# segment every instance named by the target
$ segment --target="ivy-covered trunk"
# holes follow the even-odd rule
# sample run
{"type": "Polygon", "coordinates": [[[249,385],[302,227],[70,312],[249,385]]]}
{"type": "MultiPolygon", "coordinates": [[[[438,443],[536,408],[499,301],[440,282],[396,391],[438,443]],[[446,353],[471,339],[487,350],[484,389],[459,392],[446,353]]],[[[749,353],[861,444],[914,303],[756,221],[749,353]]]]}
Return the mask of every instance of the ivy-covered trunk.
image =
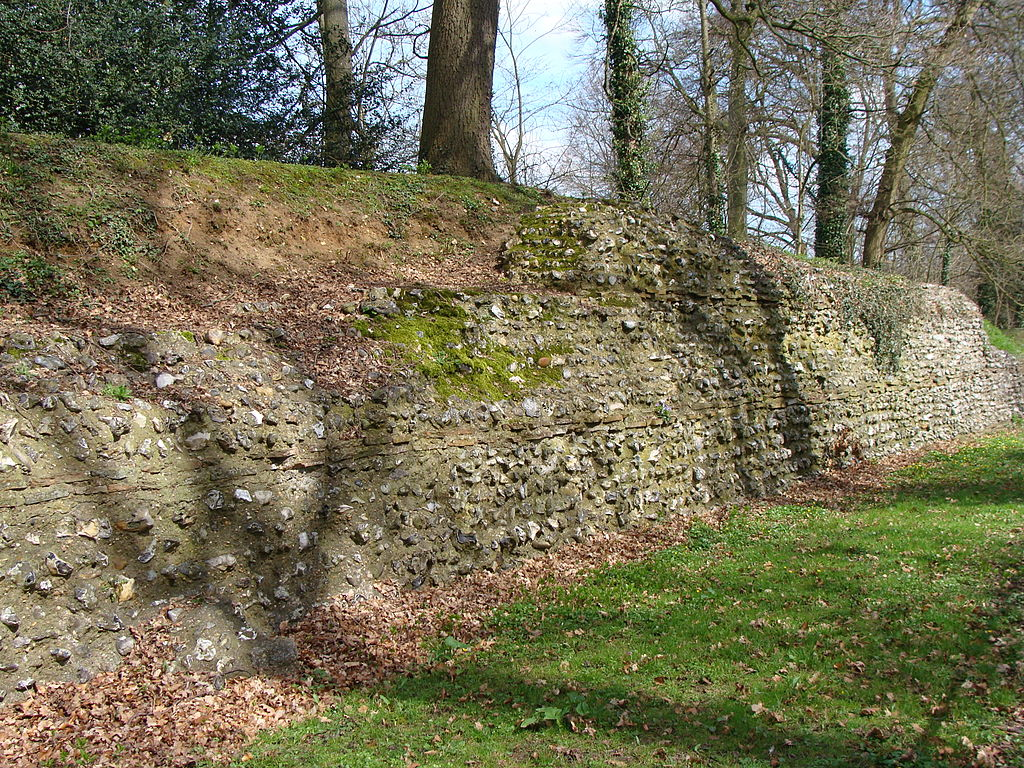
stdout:
{"type": "Polygon", "coordinates": [[[849,260],[848,246],[850,227],[849,198],[850,194],[849,163],[847,140],[851,113],[850,96],[842,55],[828,43],[824,43],[820,50],[822,99],[818,112],[818,166],[815,235],[815,253],[817,257],[841,261],[849,260]]]}
{"type": "Polygon", "coordinates": [[[726,196],[724,190],[723,161],[717,134],[710,131],[705,142],[704,172],[706,180],[705,203],[705,223],[708,230],[715,234],[724,234],[726,230],[726,196]]]}
{"type": "Polygon", "coordinates": [[[633,30],[637,5],[631,0],[606,0],[603,16],[606,32],[606,90],[611,106],[611,129],[614,158],[613,183],[616,194],[626,200],[641,202],[647,199],[650,185],[646,140],[646,82],[639,65],[639,54],[633,30]]]}
{"type": "Polygon", "coordinates": [[[701,181],[705,223],[709,231],[718,234],[725,233],[726,203],[720,135],[718,96],[714,88],[714,77],[709,35],[706,0],[697,0],[700,21],[701,41],[701,86],[704,102],[704,129],[703,164],[704,176],[701,181]]]}

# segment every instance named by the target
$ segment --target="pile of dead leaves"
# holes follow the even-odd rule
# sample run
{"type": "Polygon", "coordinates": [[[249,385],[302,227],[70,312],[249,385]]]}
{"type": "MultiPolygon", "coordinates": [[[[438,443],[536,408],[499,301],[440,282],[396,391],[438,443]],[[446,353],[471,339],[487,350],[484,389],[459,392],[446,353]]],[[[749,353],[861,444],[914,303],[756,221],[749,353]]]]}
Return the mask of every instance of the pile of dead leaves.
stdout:
{"type": "Polygon", "coordinates": [[[223,681],[209,674],[165,672],[175,655],[169,620],[165,616],[135,632],[135,649],[116,671],[99,674],[86,684],[62,683],[43,685],[27,700],[0,708],[0,765],[12,768],[35,768],[49,760],[52,765],[135,766],[192,766],[202,759],[226,762],[261,730],[280,726],[316,711],[318,705],[308,691],[288,681],[256,677],[223,681]]]}

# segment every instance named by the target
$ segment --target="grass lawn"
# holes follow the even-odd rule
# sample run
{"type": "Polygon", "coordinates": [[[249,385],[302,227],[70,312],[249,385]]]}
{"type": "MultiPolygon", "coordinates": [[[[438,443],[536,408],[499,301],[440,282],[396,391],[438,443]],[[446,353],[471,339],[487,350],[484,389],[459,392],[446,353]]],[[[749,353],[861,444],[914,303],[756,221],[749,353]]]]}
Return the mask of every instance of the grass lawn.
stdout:
{"type": "Polygon", "coordinates": [[[992,345],[1013,355],[1019,357],[1024,357],[1024,329],[1001,329],[990,322],[986,320],[984,326],[989,340],[992,345]]]}
{"type": "MultiPolygon", "coordinates": [[[[470,649],[438,637],[435,667],[374,689],[341,694],[326,715],[265,736],[237,764],[251,767],[490,766],[836,766],[987,765],[983,746],[1004,741],[1009,710],[1021,703],[1021,526],[1024,521],[1024,433],[996,437],[951,456],[936,453],[896,475],[871,500],[837,499],[828,508],[787,506],[736,512],[722,530],[697,526],[688,546],[664,549],[639,562],[598,572],[571,589],[551,587],[495,615],[492,637],[470,649]]],[[[1024,751],[1004,757],[1009,765],[1024,765],[1024,751]]]]}

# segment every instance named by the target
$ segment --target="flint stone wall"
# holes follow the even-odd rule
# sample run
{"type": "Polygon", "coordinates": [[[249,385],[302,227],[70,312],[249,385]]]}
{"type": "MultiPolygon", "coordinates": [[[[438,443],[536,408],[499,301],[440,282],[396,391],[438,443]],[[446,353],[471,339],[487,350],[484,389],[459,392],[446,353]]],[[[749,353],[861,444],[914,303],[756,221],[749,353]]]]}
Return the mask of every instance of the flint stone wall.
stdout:
{"type": "MultiPolygon", "coordinates": [[[[1024,404],[1021,365],[987,343],[977,308],[954,290],[921,287],[898,338],[898,369],[879,358],[879,341],[850,309],[856,279],[793,265],[770,271],[761,262],[682,223],[592,205],[551,207],[534,215],[508,248],[506,268],[511,276],[549,286],[532,292],[448,297],[461,314],[464,349],[508,351],[523,371],[542,365],[556,382],[519,392],[513,370],[508,398],[443,399],[410,354],[409,377],[365,396],[342,398],[323,391],[290,363],[268,335],[247,331],[210,335],[215,344],[187,333],[120,334],[101,339],[7,337],[0,363],[72,371],[135,363],[174,377],[177,391],[205,391],[191,406],[171,398],[118,402],[81,373],[50,379],[52,392],[0,394],[0,691],[12,698],[43,680],[85,680],[132,650],[130,627],[174,605],[183,667],[211,667],[223,674],[290,662],[295,650],[275,629],[330,594],[364,592],[383,579],[418,587],[478,568],[495,568],[569,540],[780,489],[793,479],[863,454],[870,457],[1009,422],[1024,404]],[[561,349],[541,360],[539,350],[561,349]]],[[[374,291],[361,306],[371,324],[427,305],[425,293],[374,291]]]]}

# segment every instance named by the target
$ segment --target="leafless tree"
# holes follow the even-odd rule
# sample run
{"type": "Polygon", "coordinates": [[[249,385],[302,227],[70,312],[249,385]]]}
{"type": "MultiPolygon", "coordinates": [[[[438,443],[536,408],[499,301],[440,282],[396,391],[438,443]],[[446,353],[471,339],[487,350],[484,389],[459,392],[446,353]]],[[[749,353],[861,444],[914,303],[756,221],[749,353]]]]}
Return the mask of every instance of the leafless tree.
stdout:
{"type": "Polygon", "coordinates": [[[503,5],[498,31],[493,108],[492,138],[496,148],[499,174],[510,183],[545,188],[560,185],[565,168],[562,157],[568,150],[558,139],[557,113],[567,100],[567,84],[554,81],[536,50],[549,34],[571,28],[572,18],[565,16],[546,27],[540,26],[541,17],[530,14],[529,0],[514,0],[503,5]]]}
{"type": "Polygon", "coordinates": [[[914,81],[904,105],[896,109],[884,163],[870,211],[867,215],[862,263],[866,266],[873,266],[879,263],[884,255],[886,235],[912,146],[930,97],[944,69],[949,65],[971,22],[982,5],[983,0],[957,0],[951,14],[935,46],[928,52],[914,81]]]}

